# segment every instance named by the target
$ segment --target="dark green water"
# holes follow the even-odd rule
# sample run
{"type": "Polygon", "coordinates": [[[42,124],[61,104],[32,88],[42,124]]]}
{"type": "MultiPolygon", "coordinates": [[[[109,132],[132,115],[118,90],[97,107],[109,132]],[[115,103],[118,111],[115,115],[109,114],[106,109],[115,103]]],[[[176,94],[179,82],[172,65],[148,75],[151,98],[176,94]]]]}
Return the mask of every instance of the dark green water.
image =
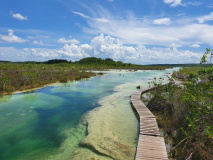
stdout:
{"type": "Polygon", "coordinates": [[[133,81],[139,81],[146,82],[155,76],[158,76],[164,74],[169,71],[130,72],[116,72],[109,72],[102,76],[97,76],[87,80],[83,80],[75,82],[71,82],[66,84],[58,84],[40,89],[31,92],[21,93],[5,96],[0,98],[0,160],[13,160],[18,159],[32,153],[45,151],[47,153],[58,149],[66,137],[64,133],[67,129],[74,127],[78,123],[81,116],[88,111],[100,105],[96,102],[102,98],[113,93],[113,89],[115,86],[133,81]]]}

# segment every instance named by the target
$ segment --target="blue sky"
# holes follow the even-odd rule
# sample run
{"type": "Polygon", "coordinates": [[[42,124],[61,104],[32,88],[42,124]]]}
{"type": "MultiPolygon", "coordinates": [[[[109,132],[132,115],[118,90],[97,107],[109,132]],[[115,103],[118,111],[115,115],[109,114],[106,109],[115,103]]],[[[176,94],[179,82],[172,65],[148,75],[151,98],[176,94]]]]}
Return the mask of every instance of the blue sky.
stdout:
{"type": "Polygon", "coordinates": [[[213,0],[145,0],[35,0],[6,0],[8,1],[0,0],[0,60],[19,61],[43,61],[51,59],[66,59],[74,61],[87,57],[111,58],[117,61],[128,62],[140,64],[182,63],[199,63],[201,55],[204,53],[206,48],[212,48],[213,44],[213,0]]]}

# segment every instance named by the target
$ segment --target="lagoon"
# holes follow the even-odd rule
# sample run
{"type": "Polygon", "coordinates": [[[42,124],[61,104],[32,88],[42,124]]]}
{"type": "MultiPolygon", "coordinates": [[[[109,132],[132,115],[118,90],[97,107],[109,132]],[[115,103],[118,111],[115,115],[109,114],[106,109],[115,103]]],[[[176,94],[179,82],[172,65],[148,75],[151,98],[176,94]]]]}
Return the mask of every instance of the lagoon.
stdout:
{"type": "Polygon", "coordinates": [[[29,92],[7,95],[0,98],[0,160],[14,160],[18,159],[22,160],[33,159],[31,160],[52,159],[77,159],[130,159],[134,158],[134,153],[137,145],[138,127],[138,121],[131,107],[129,96],[135,91],[137,86],[148,87],[148,82],[153,80],[154,77],[158,78],[163,77],[165,82],[168,80],[165,74],[172,71],[172,69],[161,71],[139,71],[133,72],[125,70],[121,70],[104,71],[104,75],[90,78],[90,79],[65,83],[59,83],[29,92]]]}

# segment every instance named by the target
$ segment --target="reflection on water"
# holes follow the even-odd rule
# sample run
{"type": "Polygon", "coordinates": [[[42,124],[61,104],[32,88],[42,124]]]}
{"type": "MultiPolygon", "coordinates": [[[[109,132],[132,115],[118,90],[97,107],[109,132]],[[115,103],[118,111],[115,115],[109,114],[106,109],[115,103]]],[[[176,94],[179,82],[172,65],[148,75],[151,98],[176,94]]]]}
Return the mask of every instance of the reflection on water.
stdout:
{"type": "Polygon", "coordinates": [[[33,91],[34,92],[20,93],[13,95],[7,95],[0,98],[0,160],[27,159],[80,159],[86,156],[93,158],[106,159],[111,159],[115,158],[119,159],[127,155],[131,157],[132,153],[127,153],[127,151],[135,151],[136,140],[137,136],[137,122],[129,104],[128,96],[133,92],[138,84],[146,86],[148,79],[164,74],[169,71],[129,72],[125,71],[111,71],[104,75],[95,77],[88,80],[84,80],[65,84],[57,84],[33,91]],[[123,148],[123,152],[119,154],[119,147],[123,148]],[[84,113],[93,110],[86,114],[84,113]]]}

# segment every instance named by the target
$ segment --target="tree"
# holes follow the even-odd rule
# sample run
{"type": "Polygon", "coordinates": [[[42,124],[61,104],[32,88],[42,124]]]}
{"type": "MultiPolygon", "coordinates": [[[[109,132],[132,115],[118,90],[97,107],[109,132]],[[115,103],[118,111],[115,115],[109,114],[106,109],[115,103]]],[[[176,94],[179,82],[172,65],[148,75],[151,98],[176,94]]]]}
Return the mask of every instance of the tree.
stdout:
{"type": "Polygon", "coordinates": [[[210,62],[211,64],[211,60],[213,56],[213,54],[210,48],[206,48],[206,51],[202,57],[200,62],[201,64],[206,63],[208,63],[207,56],[208,58],[208,54],[210,58],[210,62]]]}

